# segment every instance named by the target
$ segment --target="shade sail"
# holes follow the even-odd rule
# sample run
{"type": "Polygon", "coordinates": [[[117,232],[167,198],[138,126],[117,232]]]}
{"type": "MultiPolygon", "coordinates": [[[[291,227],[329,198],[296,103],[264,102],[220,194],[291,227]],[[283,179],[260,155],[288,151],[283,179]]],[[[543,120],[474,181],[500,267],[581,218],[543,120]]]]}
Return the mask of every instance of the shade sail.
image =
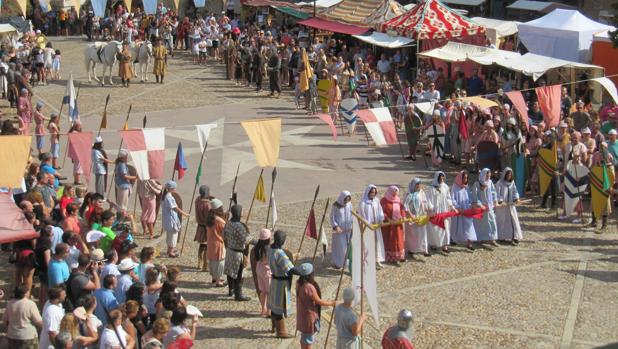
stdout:
{"type": "Polygon", "coordinates": [[[0,24],[0,34],[15,33],[17,32],[16,28],[14,27],[10,24],[0,24]]]}
{"type": "MultiPolygon", "coordinates": [[[[318,8],[328,8],[338,4],[343,0],[318,0],[316,1],[315,2],[315,7],[318,8]]],[[[300,6],[308,6],[313,7],[314,5],[314,1],[308,1],[304,2],[298,2],[297,5],[300,6]]]]}
{"type": "Polygon", "coordinates": [[[513,3],[507,6],[506,8],[512,10],[516,10],[531,11],[547,13],[554,9],[559,8],[573,8],[572,6],[560,3],[554,2],[541,1],[527,0],[518,0],[513,3]]]}
{"type": "Polygon", "coordinates": [[[383,4],[384,0],[344,0],[335,6],[329,8],[319,15],[322,18],[333,21],[338,21],[357,25],[368,26],[361,21],[369,16],[378,8],[383,4]]]}
{"type": "Polygon", "coordinates": [[[376,27],[380,32],[395,31],[400,35],[419,40],[432,39],[447,39],[455,37],[471,36],[484,33],[485,28],[460,15],[437,0],[425,0],[403,15],[394,18],[382,24],[377,24],[376,27]]]}
{"type": "Polygon", "coordinates": [[[302,25],[314,28],[333,32],[351,35],[359,35],[364,33],[368,31],[368,29],[363,27],[326,20],[318,18],[311,18],[298,22],[298,23],[302,25]]]}
{"type": "Polygon", "coordinates": [[[270,6],[273,8],[283,13],[299,19],[306,19],[310,17],[311,16],[307,13],[290,7],[278,6],[270,6]]]}
{"type": "Polygon", "coordinates": [[[434,58],[449,62],[459,62],[472,61],[482,65],[487,65],[496,64],[511,70],[523,73],[525,75],[532,76],[535,81],[548,71],[557,68],[565,68],[594,69],[602,72],[603,68],[599,66],[570,61],[529,53],[522,56],[519,53],[460,43],[449,42],[443,47],[420,53],[419,56],[427,58],[434,58]]]}
{"type": "Polygon", "coordinates": [[[0,216],[0,243],[8,243],[28,239],[38,238],[39,234],[35,231],[33,227],[26,219],[21,209],[13,202],[9,193],[0,193],[0,212],[3,212],[0,216]]]}
{"type": "Polygon", "coordinates": [[[405,37],[399,36],[392,36],[382,33],[376,32],[366,35],[353,35],[353,37],[370,44],[373,45],[388,48],[395,48],[413,45],[414,40],[405,37]]]}
{"type": "Polygon", "coordinates": [[[487,1],[485,0],[443,0],[444,3],[451,5],[457,5],[470,6],[475,7],[485,3],[487,1]]]}

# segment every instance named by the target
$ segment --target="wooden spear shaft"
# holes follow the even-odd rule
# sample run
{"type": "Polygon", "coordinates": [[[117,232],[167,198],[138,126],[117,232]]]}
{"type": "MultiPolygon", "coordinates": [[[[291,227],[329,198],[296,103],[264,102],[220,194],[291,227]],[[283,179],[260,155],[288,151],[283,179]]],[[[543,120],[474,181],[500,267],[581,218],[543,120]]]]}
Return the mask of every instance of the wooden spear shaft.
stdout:
{"type": "MultiPolygon", "coordinates": [[[[110,186],[106,195],[108,198],[111,191],[111,189],[114,185],[115,177],[115,172],[114,174],[111,178],[110,186]]],[[[127,124],[130,117],[130,115],[132,108],[132,103],[129,107],[126,118],[125,119],[125,124],[127,124]]],[[[117,153],[117,157],[119,156],[121,148],[122,148],[123,141],[122,136],[121,138],[117,153]]]]}
{"type": "Polygon", "coordinates": [[[320,245],[322,234],[322,230],[325,219],[326,214],[328,209],[330,205],[330,198],[328,198],[325,206],[323,214],[321,220],[318,232],[318,238],[316,242],[313,254],[312,261],[312,265],[315,265],[315,259],[317,254],[319,243],[320,245]]]}
{"type": "MultiPolygon", "coordinates": [[[[309,222],[309,216],[308,219],[307,218],[306,223],[304,231],[302,233],[302,237],[300,242],[299,247],[297,252],[300,253],[305,239],[305,233],[307,229],[309,222]]],[[[319,184],[316,188],[314,195],[314,196],[309,214],[310,215],[314,208],[317,197],[319,193],[320,186],[319,184]]]]}
{"type": "Polygon", "coordinates": [[[245,224],[247,225],[249,222],[250,217],[252,212],[252,209],[254,205],[255,199],[255,193],[257,192],[259,185],[260,177],[261,179],[264,171],[264,170],[262,167],[256,186],[254,193],[247,215],[245,224]]]}

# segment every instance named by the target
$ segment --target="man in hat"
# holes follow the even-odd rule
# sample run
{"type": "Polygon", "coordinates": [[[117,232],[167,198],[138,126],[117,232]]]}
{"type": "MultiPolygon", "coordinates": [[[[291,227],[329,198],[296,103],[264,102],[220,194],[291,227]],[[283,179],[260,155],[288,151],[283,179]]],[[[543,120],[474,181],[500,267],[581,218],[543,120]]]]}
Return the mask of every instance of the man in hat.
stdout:
{"type": "Polygon", "coordinates": [[[98,136],[94,139],[94,144],[92,148],[92,158],[93,166],[95,177],[95,192],[101,195],[106,195],[107,169],[107,164],[112,164],[115,162],[108,159],[105,151],[103,147],[103,141],[102,137],[98,136]]]}
{"type": "Polygon", "coordinates": [[[357,316],[353,309],[353,305],[356,295],[354,288],[348,287],[343,290],[343,303],[336,305],[334,313],[334,321],[336,326],[337,334],[336,348],[341,349],[359,349],[361,340],[360,335],[362,331],[362,326],[366,319],[366,315],[364,314],[357,316]]]}
{"type": "Polygon", "coordinates": [[[154,66],[153,70],[153,74],[155,75],[157,83],[163,83],[164,77],[166,71],[168,51],[162,43],[161,39],[157,38],[155,42],[155,46],[153,49],[154,66]]]}
{"type": "Polygon", "coordinates": [[[126,293],[130,287],[134,282],[139,281],[138,277],[135,273],[135,268],[139,265],[130,258],[124,258],[117,267],[121,275],[118,280],[114,293],[119,304],[123,304],[126,300],[126,293]]]}
{"type": "Polygon", "coordinates": [[[169,257],[175,258],[179,256],[178,252],[176,250],[177,240],[182,227],[181,224],[180,216],[188,217],[190,215],[182,210],[178,205],[173,194],[176,192],[177,186],[176,182],[171,180],[165,183],[165,193],[164,193],[161,205],[162,215],[162,222],[163,228],[166,234],[166,242],[168,247],[167,252],[169,257]]]}
{"type": "Polygon", "coordinates": [[[397,320],[397,324],[390,327],[386,330],[382,338],[381,344],[383,349],[413,349],[414,347],[411,341],[412,337],[412,332],[414,313],[406,309],[404,309],[399,312],[397,320]]]}

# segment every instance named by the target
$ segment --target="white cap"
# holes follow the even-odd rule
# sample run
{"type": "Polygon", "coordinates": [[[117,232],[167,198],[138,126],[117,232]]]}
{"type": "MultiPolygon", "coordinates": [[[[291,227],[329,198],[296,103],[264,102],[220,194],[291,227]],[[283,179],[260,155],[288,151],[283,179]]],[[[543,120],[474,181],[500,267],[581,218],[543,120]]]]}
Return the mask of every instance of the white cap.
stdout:
{"type": "Polygon", "coordinates": [[[86,235],[86,242],[89,243],[95,242],[98,241],[105,236],[107,236],[103,232],[95,230],[91,230],[93,231],[89,231],[86,235]]]}
{"type": "Polygon", "coordinates": [[[100,143],[104,141],[103,140],[102,137],[98,136],[94,138],[96,139],[94,141],[95,145],[96,143],[100,143]]]}
{"type": "Polygon", "coordinates": [[[591,130],[587,127],[586,127],[582,129],[581,132],[583,134],[591,134],[591,130]]]}
{"type": "Polygon", "coordinates": [[[562,128],[567,128],[568,126],[566,122],[562,121],[561,123],[560,121],[559,127],[562,128]]]}
{"type": "Polygon", "coordinates": [[[618,135],[618,132],[614,129],[611,130],[607,133],[610,135],[618,135]]]}

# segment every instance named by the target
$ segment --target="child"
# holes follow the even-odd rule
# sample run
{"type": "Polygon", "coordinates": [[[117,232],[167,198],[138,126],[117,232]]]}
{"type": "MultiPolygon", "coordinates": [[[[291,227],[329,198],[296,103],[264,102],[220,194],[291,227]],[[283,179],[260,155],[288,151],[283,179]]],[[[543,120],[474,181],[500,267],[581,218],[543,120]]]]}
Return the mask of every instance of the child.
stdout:
{"type": "Polygon", "coordinates": [[[60,154],[59,133],[60,131],[58,126],[59,116],[57,113],[52,113],[48,125],[48,129],[50,133],[50,141],[51,147],[50,151],[52,154],[52,165],[54,169],[59,169],[58,162],[59,152],[60,154]]]}
{"type": "Polygon", "coordinates": [[[295,90],[295,96],[294,100],[296,105],[296,108],[297,110],[301,108],[301,97],[302,93],[300,89],[299,77],[295,77],[294,79],[295,83],[295,87],[294,92],[295,90]]]}
{"type": "Polygon", "coordinates": [[[79,185],[77,186],[75,186],[75,197],[73,203],[75,203],[79,205],[80,206],[83,204],[85,196],[87,192],[87,187],[79,185]]]}
{"type": "Polygon", "coordinates": [[[61,53],[59,49],[55,49],[55,55],[53,56],[52,67],[52,79],[59,80],[61,77],[59,72],[60,70],[61,57],[61,53]]]}
{"type": "Polygon", "coordinates": [[[200,40],[196,38],[194,38],[193,41],[192,51],[193,55],[193,63],[199,65],[200,61],[199,62],[200,49],[200,45],[199,47],[200,41],[200,40]]]}

